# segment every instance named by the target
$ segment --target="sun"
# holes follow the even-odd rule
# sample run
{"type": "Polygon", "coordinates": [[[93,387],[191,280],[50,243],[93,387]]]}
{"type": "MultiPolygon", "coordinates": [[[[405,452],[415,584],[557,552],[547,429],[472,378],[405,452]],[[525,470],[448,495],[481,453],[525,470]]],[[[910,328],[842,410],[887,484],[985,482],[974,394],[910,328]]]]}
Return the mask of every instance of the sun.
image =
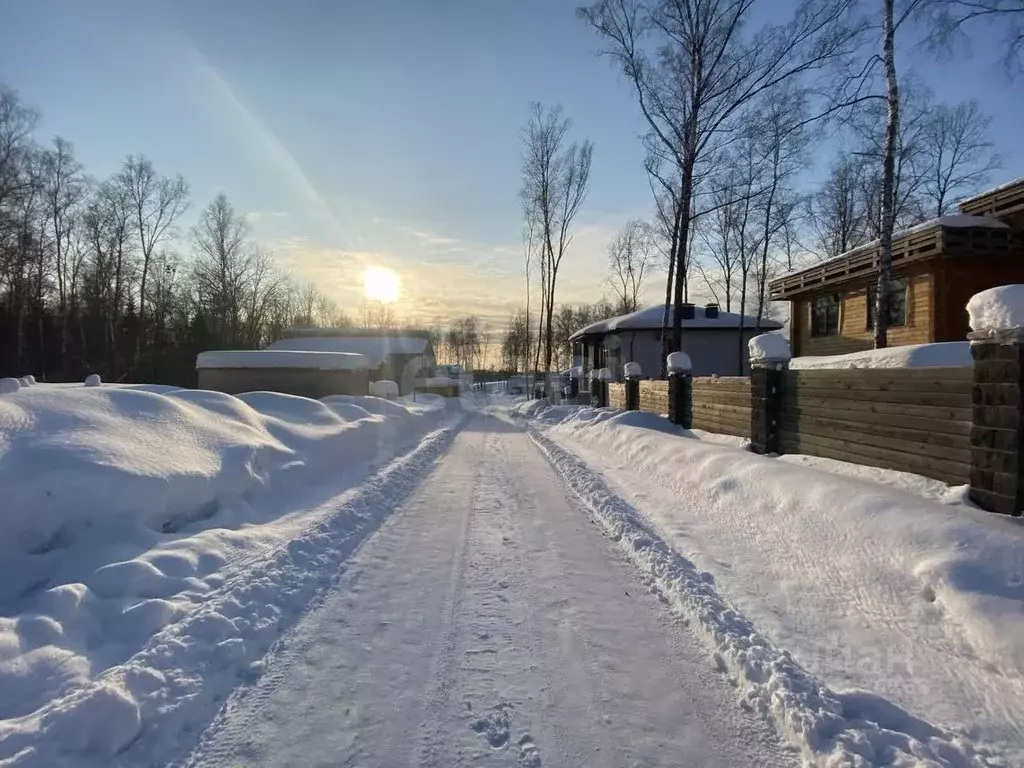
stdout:
{"type": "Polygon", "coordinates": [[[383,267],[369,267],[364,273],[364,294],[367,299],[387,304],[396,301],[399,295],[399,287],[400,281],[398,275],[391,270],[383,267]]]}

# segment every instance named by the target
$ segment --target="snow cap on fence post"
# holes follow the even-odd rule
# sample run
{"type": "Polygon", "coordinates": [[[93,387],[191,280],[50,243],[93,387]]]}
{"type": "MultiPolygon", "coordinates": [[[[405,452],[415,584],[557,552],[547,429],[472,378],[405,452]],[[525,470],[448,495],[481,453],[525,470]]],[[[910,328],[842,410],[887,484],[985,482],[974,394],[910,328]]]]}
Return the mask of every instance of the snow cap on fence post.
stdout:
{"type": "Polygon", "coordinates": [[[639,379],[642,375],[642,368],[638,362],[628,362],[624,364],[624,376],[629,379],[639,379]]]}
{"type": "Polygon", "coordinates": [[[966,306],[972,331],[969,337],[972,342],[996,336],[1008,339],[1024,336],[1024,284],[1001,286],[983,291],[972,296],[966,306]]]}
{"type": "Polygon", "coordinates": [[[777,333],[765,333],[752,337],[748,342],[749,359],[752,366],[772,368],[784,368],[792,358],[789,342],[785,337],[777,333]]]}
{"type": "Polygon", "coordinates": [[[601,368],[598,372],[598,377],[600,381],[606,382],[614,380],[614,376],[609,368],[601,368]]]}
{"type": "Polygon", "coordinates": [[[676,373],[690,373],[692,370],[692,363],[687,353],[682,351],[671,352],[667,357],[667,363],[666,367],[669,374],[676,373]]]}
{"type": "Polygon", "coordinates": [[[972,296],[966,305],[972,330],[968,336],[973,362],[971,453],[969,496],[976,504],[990,511],[1014,515],[1024,511],[1024,458],[1019,429],[1024,422],[1022,391],[1024,387],[1024,285],[1007,285],[986,290],[972,296]]]}
{"type": "Polygon", "coordinates": [[[601,369],[594,368],[590,371],[589,376],[590,380],[594,381],[598,381],[601,377],[600,375],[601,369]]]}
{"type": "Polygon", "coordinates": [[[582,376],[582,367],[578,366],[569,368],[569,375],[570,379],[580,379],[582,376]]]}

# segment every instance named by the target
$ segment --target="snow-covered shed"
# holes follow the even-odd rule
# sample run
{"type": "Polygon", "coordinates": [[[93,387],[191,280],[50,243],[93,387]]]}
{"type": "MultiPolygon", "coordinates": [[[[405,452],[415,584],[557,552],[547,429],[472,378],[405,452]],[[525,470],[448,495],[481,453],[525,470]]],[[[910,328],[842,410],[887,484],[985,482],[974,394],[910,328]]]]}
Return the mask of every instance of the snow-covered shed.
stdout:
{"type": "MultiPolygon", "coordinates": [[[[639,362],[644,377],[660,378],[662,363],[661,336],[665,305],[655,305],[633,313],[599,321],[576,331],[570,338],[573,351],[573,365],[584,368],[584,381],[590,369],[608,367],[619,380],[626,362],[639,362]]],[[[724,311],[714,304],[703,306],[682,304],[682,348],[692,361],[694,375],[746,375],[749,371],[748,342],[754,335],[782,328],[781,324],[773,320],[724,311]]]]}
{"type": "Polygon", "coordinates": [[[360,354],[348,353],[272,350],[226,350],[202,352],[198,355],[196,364],[199,388],[231,394],[259,391],[271,391],[317,399],[333,395],[366,395],[369,387],[367,358],[360,354]]]}
{"type": "Polygon", "coordinates": [[[397,382],[403,395],[412,392],[418,379],[423,379],[432,375],[436,363],[429,332],[424,330],[391,330],[344,328],[295,328],[285,331],[284,338],[269,345],[267,350],[352,353],[362,355],[367,362],[370,380],[391,380],[397,382]]]}
{"type": "MultiPolygon", "coordinates": [[[[937,218],[894,234],[892,250],[893,279],[889,291],[888,342],[892,346],[965,340],[969,329],[965,305],[972,295],[995,286],[1024,282],[1024,177],[960,202],[960,213],[937,218]]],[[[790,301],[790,333],[794,355],[839,355],[870,349],[873,345],[873,304],[879,254],[879,243],[873,240],[826,262],[781,277],[769,283],[771,299],[790,301]]]]}

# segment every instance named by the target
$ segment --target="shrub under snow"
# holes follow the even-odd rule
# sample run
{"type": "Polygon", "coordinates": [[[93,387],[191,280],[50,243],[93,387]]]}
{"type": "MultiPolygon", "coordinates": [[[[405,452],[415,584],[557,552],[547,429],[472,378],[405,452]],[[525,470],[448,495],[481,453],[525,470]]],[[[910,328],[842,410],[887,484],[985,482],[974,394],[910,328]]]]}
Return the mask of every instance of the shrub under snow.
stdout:
{"type": "MultiPolygon", "coordinates": [[[[30,387],[0,402],[0,763],[7,764],[21,739],[37,739],[69,749],[94,752],[104,765],[140,732],[140,692],[165,688],[164,679],[138,680],[131,676],[148,672],[129,665],[116,686],[100,674],[142,651],[153,635],[188,617],[200,616],[186,635],[180,634],[166,653],[214,657],[233,680],[236,672],[227,654],[243,649],[240,663],[263,654],[239,639],[221,642],[235,630],[230,619],[213,610],[199,611],[233,573],[259,559],[269,547],[295,537],[298,517],[317,514],[325,481],[341,484],[337,492],[416,444],[447,417],[442,398],[406,404],[365,397],[329,398],[329,403],[265,391],[240,395],[139,385],[98,387],[30,387]],[[300,492],[310,485],[322,487],[312,500],[300,492]],[[83,686],[92,686],[87,697],[74,693],[83,686]]],[[[263,607],[245,620],[272,621],[271,608],[256,594],[256,604],[263,607]]],[[[39,757],[34,764],[55,764],[39,757]]]]}
{"type": "Polygon", "coordinates": [[[102,382],[101,377],[97,374],[92,374],[87,376],[84,383],[85,387],[96,387],[100,386],[102,382]]]}
{"type": "Polygon", "coordinates": [[[21,388],[21,384],[19,380],[15,378],[2,378],[0,381],[0,393],[5,394],[17,392],[21,388]]]}
{"type": "Polygon", "coordinates": [[[369,383],[369,394],[372,396],[387,399],[396,399],[399,395],[399,388],[397,382],[390,380],[380,380],[369,383]]]}

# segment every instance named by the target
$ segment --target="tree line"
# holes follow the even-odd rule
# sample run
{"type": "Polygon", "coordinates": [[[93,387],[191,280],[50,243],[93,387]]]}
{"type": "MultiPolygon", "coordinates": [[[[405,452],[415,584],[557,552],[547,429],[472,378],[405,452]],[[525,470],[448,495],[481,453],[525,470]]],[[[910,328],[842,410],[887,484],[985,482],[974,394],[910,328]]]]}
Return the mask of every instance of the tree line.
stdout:
{"type": "MultiPolygon", "coordinates": [[[[756,24],[763,4],[753,0],[596,0],[577,12],[601,39],[603,51],[632,89],[645,132],[642,137],[652,197],[650,222],[628,222],[609,246],[609,283],[620,311],[636,310],[643,285],[655,271],[665,273],[663,352],[681,348],[681,305],[695,288],[731,311],[760,318],[772,313],[766,290],[771,278],[814,261],[828,259],[873,240],[880,244],[875,313],[875,347],[887,346],[887,305],[894,231],[953,212],[956,200],[982,189],[1001,162],[988,135],[989,119],[975,99],[952,105],[938,101],[913,72],[899,67],[899,51],[919,44],[942,58],[956,57],[965,38],[986,23],[1005,33],[1002,61],[1011,77],[1022,71],[1024,17],[1019,0],[881,0],[877,7],[846,0],[799,0],[783,19],[772,7],[772,21],[756,24]],[[803,180],[814,165],[813,149],[829,142],[836,148],[823,182],[808,190],[803,180]]],[[[521,140],[524,148],[521,192],[527,284],[526,323],[538,328],[533,367],[548,371],[553,357],[558,270],[584,200],[594,148],[587,139],[569,141],[572,124],[560,108],[533,104],[521,140]],[[540,279],[541,317],[530,320],[531,277],[540,279]]]]}
{"type": "MultiPolygon", "coordinates": [[[[280,337],[292,325],[345,326],[354,322],[312,283],[298,281],[277,267],[271,253],[252,241],[246,219],[221,193],[202,210],[195,225],[181,232],[181,218],[191,203],[188,183],[179,175],[161,175],[145,155],[130,154],[108,179],[94,179],[76,158],[73,145],[61,137],[44,146],[33,137],[39,117],[12,89],[0,85],[0,375],[33,375],[42,380],[75,380],[93,372],[113,381],[145,381],[193,385],[196,353],[207,349],[258,348],[280,337]]],[[[368,326],[398,324],[389,308],[362,306],[356,321],[368,326]]]]}

